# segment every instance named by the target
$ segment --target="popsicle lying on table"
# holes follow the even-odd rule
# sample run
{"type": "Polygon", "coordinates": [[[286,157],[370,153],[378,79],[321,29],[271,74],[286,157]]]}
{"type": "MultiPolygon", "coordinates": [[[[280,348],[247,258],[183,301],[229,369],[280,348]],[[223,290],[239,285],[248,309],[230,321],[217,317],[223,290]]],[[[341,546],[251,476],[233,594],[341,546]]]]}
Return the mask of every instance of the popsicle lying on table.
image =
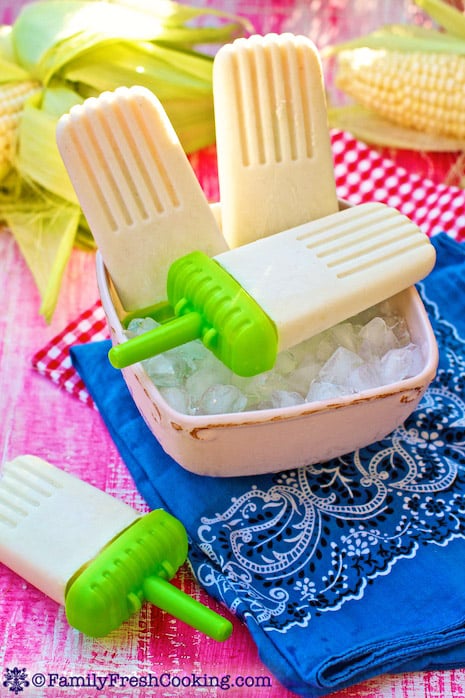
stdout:
{"type": "Polygon", "coordinates": [[[146,599],[209,636],[220,641],[227,639],[233,630],[230,622],[182,592],[169,582],[187,557],[187,534],[181,522],[161,509],[143,515],[124,503],[35,456],[24,455],[4,464],[0,481],[0,561],[60,604],[65,605],[67,618],[70,624],[85,634],[96,637],[103,636],[117,628],[142,606],[146,599]]]}
{"type": "Polygon", "coordinates": [[[199,337],[214,354],[239,375],[251,376],[272,368],[278,352],[297,344],[416,283],[430,272],[435,262],[435,250],[427,237],[412,221],[395,209],[378,202],[357,206],[261,239],[210,258],[199,252],[188,254],[172,264],[168,272],[167,297],[176,317],[144,334],[112,347],[108,356],[115,367],[122,368],[199,337]]]}

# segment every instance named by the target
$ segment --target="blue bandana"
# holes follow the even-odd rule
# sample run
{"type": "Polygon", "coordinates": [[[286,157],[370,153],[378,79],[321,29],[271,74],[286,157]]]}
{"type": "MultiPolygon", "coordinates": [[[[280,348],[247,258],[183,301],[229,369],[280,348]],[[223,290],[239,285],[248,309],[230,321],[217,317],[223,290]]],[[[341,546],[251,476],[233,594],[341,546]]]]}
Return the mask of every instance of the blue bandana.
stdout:
{"type": "Polygon", "coordinates": [[[139,415],[121,375],[107,362],[108,341],[76,346],[71,350],[73,363],[82,377],[142,495],[152,508],[163,506],[184,523],[190,538],[190,561],[199,583],[243,619],[257,644],[263,662],[288,689],[305,696],[320,696],[385,672],[465,666],[465,248],[443,233],[432,238],[437,251],[437,267],[419,287],[440,348],[439,372],[417,409],[404,424],[380,442],[326,463],[264,476],[219,479],[197,476],[185,470],[166,455],[139,415]]]}

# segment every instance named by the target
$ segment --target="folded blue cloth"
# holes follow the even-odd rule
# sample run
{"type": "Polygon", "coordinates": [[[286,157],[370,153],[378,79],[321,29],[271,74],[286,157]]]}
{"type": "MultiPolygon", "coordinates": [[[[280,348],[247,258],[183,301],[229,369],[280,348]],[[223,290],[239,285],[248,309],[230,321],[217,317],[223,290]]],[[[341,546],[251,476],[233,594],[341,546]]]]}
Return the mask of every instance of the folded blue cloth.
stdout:
{"type": "Polygon", "coordinates": [[[72,361],[85,382],[131,474],[150,507],[164,507],[184,523],[190,538],[190,561],[199,582],[245,621],[257,645],[263,662],[290,691],[306,696],[320,696],[384,672],[465,665],[465,248],[442,233],[433,239],[438,257],[435,269],[419,287],[439,343],[440,363],[437,377],[419,406],[403,426],[378,443],[326,463],[264,476],[218,479],[191,475],[166,455],[141,418],[120,375],[107,361],[108,342],[72,347],[72,361]]]}

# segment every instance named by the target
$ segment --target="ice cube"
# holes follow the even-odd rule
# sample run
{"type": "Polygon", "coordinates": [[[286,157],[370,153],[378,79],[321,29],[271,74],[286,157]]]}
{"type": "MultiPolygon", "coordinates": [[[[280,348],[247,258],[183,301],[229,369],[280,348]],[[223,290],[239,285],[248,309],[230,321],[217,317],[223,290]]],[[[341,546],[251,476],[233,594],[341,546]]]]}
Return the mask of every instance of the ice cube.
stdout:
{"type": "Polygon", "coordinates": [[[379,358],[372,361],[363,363],[352,371],[349,377],[349,384],[352,389],[357,392],[379,387],[382,383],[380,364],[379,358]]]}
{"type": "Polygon", "coordinates": [[[144,367],[152,381],[158,386],[167,387],[178,386],[182,385],[188,372],[188,368],[186,362],[174,352],[170,351],[155,356],[148,359],[143,362],[144,367]]]}
{"type": "Polygon", "coordinates": [[[252,377],[241,380],[239,376],[234,376],[231,382],[245,394],[248,400],[249,404],[264,404],[270,401],[272,392],[276,390],[286,389],[287,381],[285,377],[273,369],[269,371],[263,372],[252,377]]]}
{"type": "Polygon", "coordinates": [[[389,325],[394,333],[397,339],[399,346],[405,346],[409,344],[411,339],[409,329],[405,318],[397,316],[392,316],[386,320],[389,325]]]}
{"type": "Polygon", "coordinates": [[[338,347],[322,367],[319,373],[319,381],[336,384],[341,386],[349,384],[350,374],[364,362],[359,355],[343,347],[338,347]]]}
{"type": "Polygon", "coordinates": [[[303,397],[300,393],[291,391],[282,390],[272,391],[270,403],[273,408],[280,408],[303,404],[305,401],[303,397]]]}
{"type": "Polygon", "coordinates": [[[163,388],[160,388],[160,392],[164,398],[171,407],[179,412],[186,414],[190,414],[191,413],[189,396],[185,389],[177,387],[167,387],[163,388]]]}
{"type": "Polygon", "coordinates": [[[295,368],[297,364],[297,360],[295,354],[290,350],[286,350],[288,351],[283,351],[278,354],[276,360],[273,370],[282,375],[286,376],[292,372],[295,368]]]}
{"type": "Polygon", "coordinates": [[[380,364],[381,379],[384,384],[393,383],[403,379],[417,375],[421,370],[423,363],[420,348],[410,342],[407,346],[391,350],[382,357],[380,364]]]}
{"type": "Polygon", "coordinates": [[[192,399],[193,403],[198,403],[206,391],[212,386],[216,384],[229,384],[231,379],[232,372],[223,363],[219,361],[203,366],[186,378],[185,387],[192,399]]]}
{"type": "Polygon", "coordinates": [[[351,389],[337,384],[326,381],[314,380],[311,385],[306,398],[307,402],[337,398],[347,394],[349,392],[353,392],[351,389]]]}
{"type": "Polygon", "coordinates": [[[292,348],[292,352],[296,359],[297,365],[299,365],[304,361],[311,357],[314,360],[316,360],[317,351],[322,337],[322,333],[319,334],[309,339],[304,341],[297,345],[292,348]]]}
{"type": "Polygon", "coordinates": [[[388,326],[383,318],[377,316],[362,327],[359,334],[361,341],[359,355],[369,360],[375,357],[382,357],[386,352],[399,346],[399,342],[393,330],[388,326]]]}
{"type": "Polygon", "coordinates": [[[290,374],[287,377],[287,389],[293,392],[297,392],[304,396],[307,394],[311,383],[317,376],[321,368],[321,364],[315,361],[313,357],[309,358],[308,362],[304,362],[290,374]]]}
{"type": "Polygon", "coordinates": [[[345,323],[340,323],[332,328],[328,332],[328,338],[334,341],[335,345],[343,347],[357,354],[360,343],[359,333],[361,328],[360,326],[351,322],[343,322],[345,323]]]}
{"type": "Polygon", "coordinates": [[[195,340],[179,346],[170,351],[176,352],[186,363],[191,373],[201,368],[203,364],[211,363],[213,358],[213,360],[218,361],[200,340],[195,340]]]}
{"type": "Polygon", "coordinates": [[[198,413],[203,414],[219,414],[243,411],[247,404],[247,398],[236,386],[232,385],[214,384],[207,389],[199,402],[198,409],[198,413]]]}
{"type": "Polygon", "coordinates": [[[134,337],[149,331],[153,329],[159,325],[153,318],[149,317],[142,318],[134,318],[130,321],[126,330],[126,335],[130,338],[134,337]]]}
{"type": "Polygon", "coordinates": [[[319,341],[315,353],[316,360],[322,363],[326,362],[332,355],[337,348],[337,344],[334,339],[330,332],[327,331],[320,334],[319,337],[319,341]]]}

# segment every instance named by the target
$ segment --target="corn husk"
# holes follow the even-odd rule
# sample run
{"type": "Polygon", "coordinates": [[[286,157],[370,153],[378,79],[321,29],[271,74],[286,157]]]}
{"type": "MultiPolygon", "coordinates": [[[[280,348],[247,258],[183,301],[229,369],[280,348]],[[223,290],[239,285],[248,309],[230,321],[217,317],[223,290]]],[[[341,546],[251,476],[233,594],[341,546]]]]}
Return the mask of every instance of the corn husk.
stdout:
{"type": "Polygon", "coordinates": [[[441,0],[415,0],[416,4],[422,9],[447,32],[451,35],[465,40],[465,15],[454,7],[441,0]]]}
{"type": "MultiPolygon", "coordinates": [[[[465,56],[465,15],[442,0],[415,0],[416,4],[424,10],[440,27],[439,29],[410,25],[393,24],[385,26],[364,36],[327,48],[324,53],[326,58],[334,57],[337,65],[338,56],[354,49],[366,50],[367,52],[380,50],[420,54],[442,54],[454,56],[465,56]]],[[[340,106],[330,105],[328,111],[329,123],[333,127],[349,131],[357,138],[371,144],[412,150],[436,152],[453,152],[465,150],[465,143],[463,139],[446,136],[439,133],[430,133],[393,123],[376,111],[374,104],[372,109],[354,102],[340,106]]]]}
{"type": "Polygon", "coordinates": [[[0,27],[0,85],[35,80],[43,87],[24,104],[15,141],[16,147],[13,161],[2,165],[0,156],[0,218],[12,232],[37,284],[41,297],[40,313],[49,321],[56,305],[62,276],[73,245],[95,250],[94,243],[57,148],[55,138],[56,123],[61,115],[88,97],[121,86],[142,85],[152,90],[162,102],[186,152],[191,153],[213,143],[215,138],[212,89],[212,54],[216,46],[252,30],[243,18],[213,9],[199,9],[167,0],[41,0],[25,6],[12,27],[0,27]],[[207,44],[213,45],[209,53],[196,47],[207,44]]]}
{"type": "Polygon", "coordinates": [[[46,319],[51,319],[56,305],[63,274],[73,247],[75,243],[76,233],[81,216],[80,208],[71,204],[45,199],[35,196],[29,202],[26,198],[17,206],[5,211],[5,221],[14,234],[21,252],[33,276],[41,297],[39,312],[46,319]],[[52,260],[51,268],[46,265],[46,260],[52,260]]]}
{"type": "Polygon", "coordinates": [[[397,125],[376,113],[358,104],[352,104],[344,106],[328,108],[328,120],[331,126],[348,132],[358,139],[377,146],[425,152],[456,152],[465,149],[465,141],[444,136],[435,135],[397,125]]]}

